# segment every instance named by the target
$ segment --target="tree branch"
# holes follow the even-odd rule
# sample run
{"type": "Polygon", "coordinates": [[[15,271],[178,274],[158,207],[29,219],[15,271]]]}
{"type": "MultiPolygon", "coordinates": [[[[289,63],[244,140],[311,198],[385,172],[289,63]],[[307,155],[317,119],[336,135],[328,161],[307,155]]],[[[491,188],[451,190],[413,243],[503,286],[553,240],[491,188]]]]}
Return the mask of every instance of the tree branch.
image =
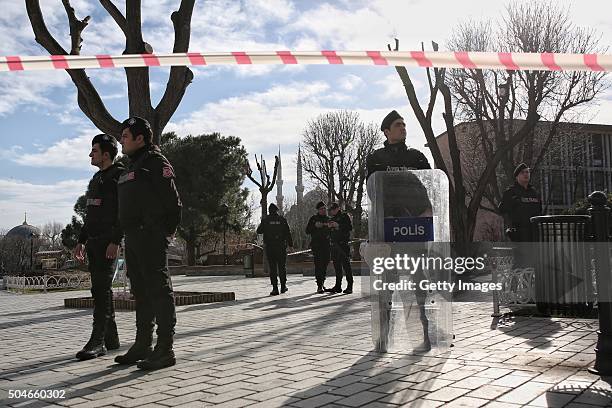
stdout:
{"type": "Polygon", "coordinates": [[[71,41],[71,55],[79,55],[80,53],[82,41],[81,33],[88,24],[89,19],[90,21],[90,16],[86,16],[83,20],[79,20],[76,16],[74,9],[71,5],[69,0],[62,0],[64,7],[68,17],[71,41]]]}
{"type": "MultiPolygon", "coordinates": [[[[83,112],[92,122],[97,128],[103,132],[119,138],[120,132],[120,122],[113,118],[106,108],[100,96],[83,69],[66,70],[78,90],[77,98],[79,106],[83,112]]],[[[39,0],[26,0],[26,10],[34,32],[36,41],[52,55],[67,55],[67,51],[60,45],[50,33],[47,28],[40,7],[39,0]]]]}
{"type": "Polygon", "coordinates": [[[127,36],[127,22],[124,16],[111,0],[100,0],[101,5],[106,9],[109,14],[117,24],[124,34],[127,36]]]}
{"type": "MultiPolygon", "coordinates": [[[[161,99],[155,110],[155,117],[156,127],[163,129],[166,125],[178,107],[184,95],[187,88],[194,78],[193,72],[186,66],[173,66],[170,71],[169,77],[164,94],[161,99]]],[[[183,53],[188,51],[190,40],[190,26],[195,0],[182,0],[178,11],[172,13],[171,18],[174,27],[175,37],[173,49],[173,53],[183,53]]]]}

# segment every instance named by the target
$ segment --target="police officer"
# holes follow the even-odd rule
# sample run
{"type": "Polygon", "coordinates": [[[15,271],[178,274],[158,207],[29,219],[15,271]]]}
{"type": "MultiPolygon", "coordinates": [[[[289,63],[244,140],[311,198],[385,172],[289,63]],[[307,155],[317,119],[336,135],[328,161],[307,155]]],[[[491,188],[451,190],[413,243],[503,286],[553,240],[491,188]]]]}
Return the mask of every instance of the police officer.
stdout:
{"type": "Polygon", "coordinates": [[[175,184],[175,176],[173,168],[166,158],[162,155],[158,147],[152,144],[152,132],[148,121],[139,117],[131,117],[122,123],[122,152],[130,157],[130,164],[120,177],[118,183],[120,223],[125,235],[127,272],[136,304],[136,323],[137,329],[135,342],[126,354],[116,357],[115,361],[120,364],[136,364],[139,368],[147,370],[167,367],[175,364],[175,357],[173,349],[173,339],[176,320],[173,289],[167,266],[167,252],[169,243],[180,221],[182,205],[175,184]],[[157,322],[157,342],[153,351],[151,348],[154,323],[157,322]]]}
{"type": "Polygon", "coordinates": [[[502,200],[499,206],[499,210],[505,217],[509,228],[507,231],[510,239],[515,242],[533,242],[534,239],[530,221],[530,217],[539,216],[542,212],[542,207],[538,192],[535,189],[530,183],[530,168],[524,163],[520,163],[515,169],[513,173],[515,180],[514,184],[508,187],[504,193],[502,200]]]}
{"type": "Polygon", "coordinates": [[[317,283],[317,293],[321,294],[325,292],[324,284],[326,277],[326,272],[330,259],[329,221],[329,217],[327,216],[325,203],[321,201],[316,204],[317,213],[310,217],[306,227],[306,233],[311,236],[310,245],[314,258],[316,285],[317,283]]]}
{"type": "MultiPolygon", "coordinates": [[[[381,124],[381,128],[386,138],[384,147],[373,152],[366,158],[367,172],[367,178],[376,171],[415,170],[431,169],[429,162],[423,153],[416,149],[408,148],[405,143],[406,135],[406,126],[404,121],[397,111],[393,110],[385,116],[381,124]]],[[[432,215],[432,207],[425,188],[417,177],[409,173],[399,177],[387,177],[383,180],[384,186],[384,217],[424,217],[432,215]]],[[[415,295],[419,311],[419,316],[423,332],[423,343],[416,348],[421,351],[426,351],[432,349],[429,337],[429,321],[426,315],[425,303],[428,294],[417,286],[415,295]]],[[[414,279],[421,280],[425,278],[421,270],[416,270],[414,279]]],[[[382,294],[392,300],[392,291],[382,294]]],[[[387,323],[391,315],[386,315],[387,323]]],[[[407,310],[407,317],[411,311],[407,310]]]]}
{"type": "Polygon", "coordinates": [[[257,229],[257,234],[263,234],[263,238],[270,271],[270,279],[273,289],[270,293],[271,296],[279,295],[278,286],[278,278],[280,278],[281,288],[281,293],[285,293],[288,290],[286,284],[287,280],[286,275],[286,265],[287,247],[292,247],[293,243],[291,233],[286,219],[278,214],[278,208],[275,204],[271,203],[268,210],[269,214],[262,221],[257,229]]]}
{"type": "Polygon", "coordinates": [[[531,259],[530,253],[531,249],[531,245],[524,243],[534,242],[535,238],[531,224],[530,219],[532,217],[541,215],[542,209],[540,198],[538,193],[530,183],[530,170],[525,163],[520,163],[515,169],[513,173],[515,180],[514,184],[508,187],[504,193],[499,208],[500,213],[504,216],[507,227],[506,232],[511,241],[518,243],[514,249],[514,257],[513,268],[520,268],[529,266],[531,259]]]}
{"type": "Polygon", "coordinates": [[[350,249],[349,245],[350,235],[350,231],[352,231],[352,223],[350,218],[347,213],[342,212],[338,203],[334,202],[329,206],[330,219],[329,223],[331,246],[331,257],[333,261],[336,277],[335,286],[329,291],[333,293],[338,293],[342,292],[341,286],[343,274],[343,270],[346,276],[347,286],[343,293],[350,294],[353,292],[353,278],[350,260],[350,249]]]}
{"type": "Polygon", "coordinates": [[[416,149],[408,148],[405,143],[406,135],[406,126],[404,121],[397,111],[393,110],[382,120],[381,129],[385,135],[386,139],[384,143],[384,147],[376,150],[369,155],[366,160],[368,178],[375,171],[395,170],[426,169],[431,169],[429,162],[423,153],[416,149]]]}
{"type": "Polygon", "coordinates": [[[112,281],[114,273],[113,267],[123,235],[120,228],[117,214],[118,210],[117,181],[123,169],[120,163],[113,163],[118,152],[117,142],[114,137],[104,134],[99,134],[93,138],[91,151],[89,155],[92,165],[99,168],[89,183],[86,195],[87,199],[87,210],[82,230],[78,238],[78,243],[74,251],[74,257],[82,263],[86,249],[91,277],[91,292],[94,300],[93,321],[93,329],[89,340],[82,350],[75,355],[78,360],[87,360],[106,354],[106,350],[112,350],[120,348],[113,306],[112,281]]]}

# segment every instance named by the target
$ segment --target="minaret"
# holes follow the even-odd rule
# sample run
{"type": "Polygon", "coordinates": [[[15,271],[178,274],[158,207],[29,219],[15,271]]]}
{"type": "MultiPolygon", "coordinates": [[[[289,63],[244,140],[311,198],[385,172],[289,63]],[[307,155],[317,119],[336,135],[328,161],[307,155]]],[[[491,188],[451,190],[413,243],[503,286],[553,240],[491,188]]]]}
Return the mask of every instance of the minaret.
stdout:
{"type": "Polygon", "coordinates": [[[277,187],[276,204],[279,208],[279,212],[282,213],[283,211],[283,198],[284,200],[282,189],[283,184],[282,173],[282,165],[280,147],[279,145],[278,159],[279,157],[279,163],[277,175],[277,187]]]}
{"type": "Polygon", "coordinates": [[[296,189],[297,197],[297,205],[299,206],[302,204],[303,198],[304,187],[302,181],[302,169],[301,150],[300,145],[298,145],[298,149],[297,170],[297,181],[295,189],[296,189]]]}

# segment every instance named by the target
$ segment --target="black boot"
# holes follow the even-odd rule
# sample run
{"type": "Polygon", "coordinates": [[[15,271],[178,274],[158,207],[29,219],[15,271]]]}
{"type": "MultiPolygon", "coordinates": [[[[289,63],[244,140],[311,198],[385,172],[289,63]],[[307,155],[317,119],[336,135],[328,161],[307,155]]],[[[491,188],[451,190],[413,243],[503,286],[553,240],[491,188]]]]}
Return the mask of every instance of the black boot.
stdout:
{"type": "Polygon", "coordinates": [[[120,344],[115,320],[113,318],[108,320],[105,334],[104,341],[107,350],[115,350],[119,348],[120,344]]]}
{"type": "Polygon", "coordinates": [[[173,349],[173,340],[172,336],[158,336],[158,340],[155,348],[148,358],[138,362],[137,367],[143,370],[155,370],[172,366],[176,364],[175,355],[173,349]]]}
{"type": "Polygon", "coordinates": [[[76,358],[82,361],[91,359],[105,355],[107,350],[104,345],[104,328],[99,325],[94,324],[94,326],[89,340],[82,350],[81,350],[76,354],[76,358]]]}
{"type": "Polygon", "coordinates": [[[151,329],[137,328],[136,341],[124,355],[120,355],[115,358],[115,362],[119,364],[134,364],[149,357],[153,351],[152,346],[152,337],[153,327],[149,328],[151,329]]]}
{"type": "Polygon", "coordinates": [[[286,283],[282,283],[281,286],[281,293],[284,293],[288,291],[288,289],[286,285],[286,283]]]}
{"type": "Polygon", "coordinates": [[[329,290],[329,292],[334,293],[340,293],[342,292],[341,285],[338,285],[338,284],[329,290]]]}
{"type": "Polygon", "coordinates": [[[348,294],[352,294],[353,292],[353,283],[351,282],[347,284],[347,288],[343,291],[343,293],[348,294]]]}
{"type": "Polygon", "coordinates": [[[270,296],[274,296],[279,295],[279,293],[278,286],[274,285],[276,286],[273,286],[273,290],[270,292],[270,296]]]}
{"type": "Polygon", "coordinates": [[[325,292],[325,287],[324,289],[323,285],[318,285],[317,288],[317,293],[320,294],[326,293],[325,292]]]}

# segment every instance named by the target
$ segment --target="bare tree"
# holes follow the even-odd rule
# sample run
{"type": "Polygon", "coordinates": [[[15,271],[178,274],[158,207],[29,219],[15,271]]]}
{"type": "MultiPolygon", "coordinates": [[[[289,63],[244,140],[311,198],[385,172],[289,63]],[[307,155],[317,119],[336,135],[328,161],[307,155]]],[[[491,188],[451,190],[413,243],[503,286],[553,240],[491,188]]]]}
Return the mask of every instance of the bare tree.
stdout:
{"type": "MultiPolygon", "coordinates": [[[[475,134],[482,140],[480,152],[487,160],[499,147],[504,147],[522,127],[532,125],[514,120],[526,118],[531,110],[537,112],[541,120],[551,123],[546,128],[548,134],[538,135],[532,131],[503,156],[501,162],[502,171],[505,176],[499,180],[505,184],[511,181],[515,163],[523,161],[528,162],[534,170],[540,164],[559,129],[559,123],[565,120],[580,107],[594,100],[605,88],[604,73],[589,72],[527,71],[510,71],[506,74],[491,70],[450,70],[447,78],[457,105],[457,117],[463,120],[475,122],[480,130],[475,134]]],[[[542,53],[550,52],[583,54],[605,52],[594,32],[576,27],[570,20],[569,11],[561,9],[553,3],[547,1],[530,3],[511,3],[506,10],[506,14],[497,31],[492,30],[490,22],[472,22],[459,25],[448,43],[450,50],[523,52],[542,53]]],[[[501,198],[499,186],[492,182],[491,189],[497,201],[501,198]]]]}
{"type": "Polygon", "coordinates": [[[63,228],[62,224],[56,221],[52,221],[54,222],[49,222],[44,225],[41,229],[41,235],[48,240],[51,248],[62,248],[61,239],[61,232],[63,228]]]}
{"type": "MultiPolygon", "coordinates": [[[[256,164],[260,177],[259,181],[254,178],[252,174],[252,171],[247,161],[246,166],[246,175],[254,184],[258,186],[261,196],[260,202],[261,208],[261,220],[263,220],[267,213],[267,196],[272,189],[273,189],[276,182],[277,173],[279,165],[279,157],[275,155],[275,161],[272,179],[270,180],[265,161],[261,155],[259,161],[255,155],[256,164]]],[[[263,253],[264,261],[263,259],[264,273],[267,272],[268,266],[266,252],[264,249],[263,253]]]]}
{"type": "MultiPolygon", "coordinates": [[[[467,244],[473,240],[476,218],[483,197],[489,195],[496,203],[501,197],[499,181],[504,184],[509,183],[516,159],[530,161],[537,166],[558,130],[560,121],[571,111],[590,102],[604,89],[603,74],[583,72],[521,71],[504,73],[499,71],[471,69],[465,70],[426,69],[430,92],[426,110],[421,108],[411,79],[405,67],[396,67],[405,89],[410,103],[424,132],[436,166],[451,176],[451,216],[455,242],[467,244]],[[443,116],[447,130],[449,154],[449,161],[445,162],[431,125],[438,92],[442,95],[444,110],[443,116]],[[461,119],[475,125],[474,139],[465,146],[458,140],[454,124],[455,114],[461,119]],[[461,165],[465,155],[464,147],[474,149],[478,154],[480,166],[469,176],[469,182],[464,178],[467,166],[461,165]],[[535,151],[534,129],[542,118],[551,122],[546,142],[535,151]],[[497,172],[502,174],[498,181],[497,172]]],[[[569,20],[568,14],[549,2],[510,4],[498,31],[493,30],[490,22],[461,24],[455,31],[448,44],[450,50],[463,51],[554,52],[571,52],[584,53],[602,51],[593,33],[575,27],[569,20]]],[[[438,50],[437,44],[433,43],[434,52],[438,50]]]]}
{"type": "MultiPolygon", "coordinates": [[[[187,66],[172,66],[164,94],[156,107],[152,107],[148,67],[125,68],[126,75],[130,117],[136,115],[147,119],[152,127],[154,144],[159,144],[163,130],[174,113],[183,97],[186,89],[193,79],[193,72],[187,66]]],[[[34,32],[36,41],[52,55],[80,55],[82,39],[81,34],[90,21],[90,15],[79,21],[69,0],[62,0],[67,15],[71,41],[69,51],[65,48],[52,36],[47,27],[38,0],[26,0],[27,13],[34,32]]],[[[77,89],[78,106],[99,130],[118,137],[120,133],[120,122],[109,113],[98,92],[83,69],[71,69],[66,71],[77,89]]],[[[125,16],[111,0],[100,0],[100,3],[123,32],[126,38],[125,54],[150,54],[154,50],[143,38],[141,19],[141,0],[125,0],[125,16]]],[[[173,49],[174,53],[187,52],[190,40],[191,20],[195,0],[182,0],[178,9],[171,16],[175,35],[173,49]]]]}
{"type": "Polygon", "coordinates": [[[304,141],[303,165],[305,171],[313,182],[320,185],[327,191],[328,201],[337,200],[353,217],[355,224],[355,234],[361,234],[362,205],[366,173],[366,158],[382,140],[381,134],[376,125],[362,123],[357,113],[343,110],[322,114],[313,120],[309,121],[303,133],[304,141]]]}
{"type": "Polygon", "coordinates": [[[261,207],[261,219],[263,220],[267,213],[267,196],[272,189],[273,189],[276,182],[276,178],[279,165],[279,160],[278,156],[275,156],[275,161],[272,179],[270,180],[265,161],[261,155],[259,160],[256,155],[255,157],[256,163],[260,178],[259,181],[254,178],[252,174],[252,170],[247,161],[245,171],[248,178],[256,185],[257,185],[261,195],[260,203],[261,207]]]}

